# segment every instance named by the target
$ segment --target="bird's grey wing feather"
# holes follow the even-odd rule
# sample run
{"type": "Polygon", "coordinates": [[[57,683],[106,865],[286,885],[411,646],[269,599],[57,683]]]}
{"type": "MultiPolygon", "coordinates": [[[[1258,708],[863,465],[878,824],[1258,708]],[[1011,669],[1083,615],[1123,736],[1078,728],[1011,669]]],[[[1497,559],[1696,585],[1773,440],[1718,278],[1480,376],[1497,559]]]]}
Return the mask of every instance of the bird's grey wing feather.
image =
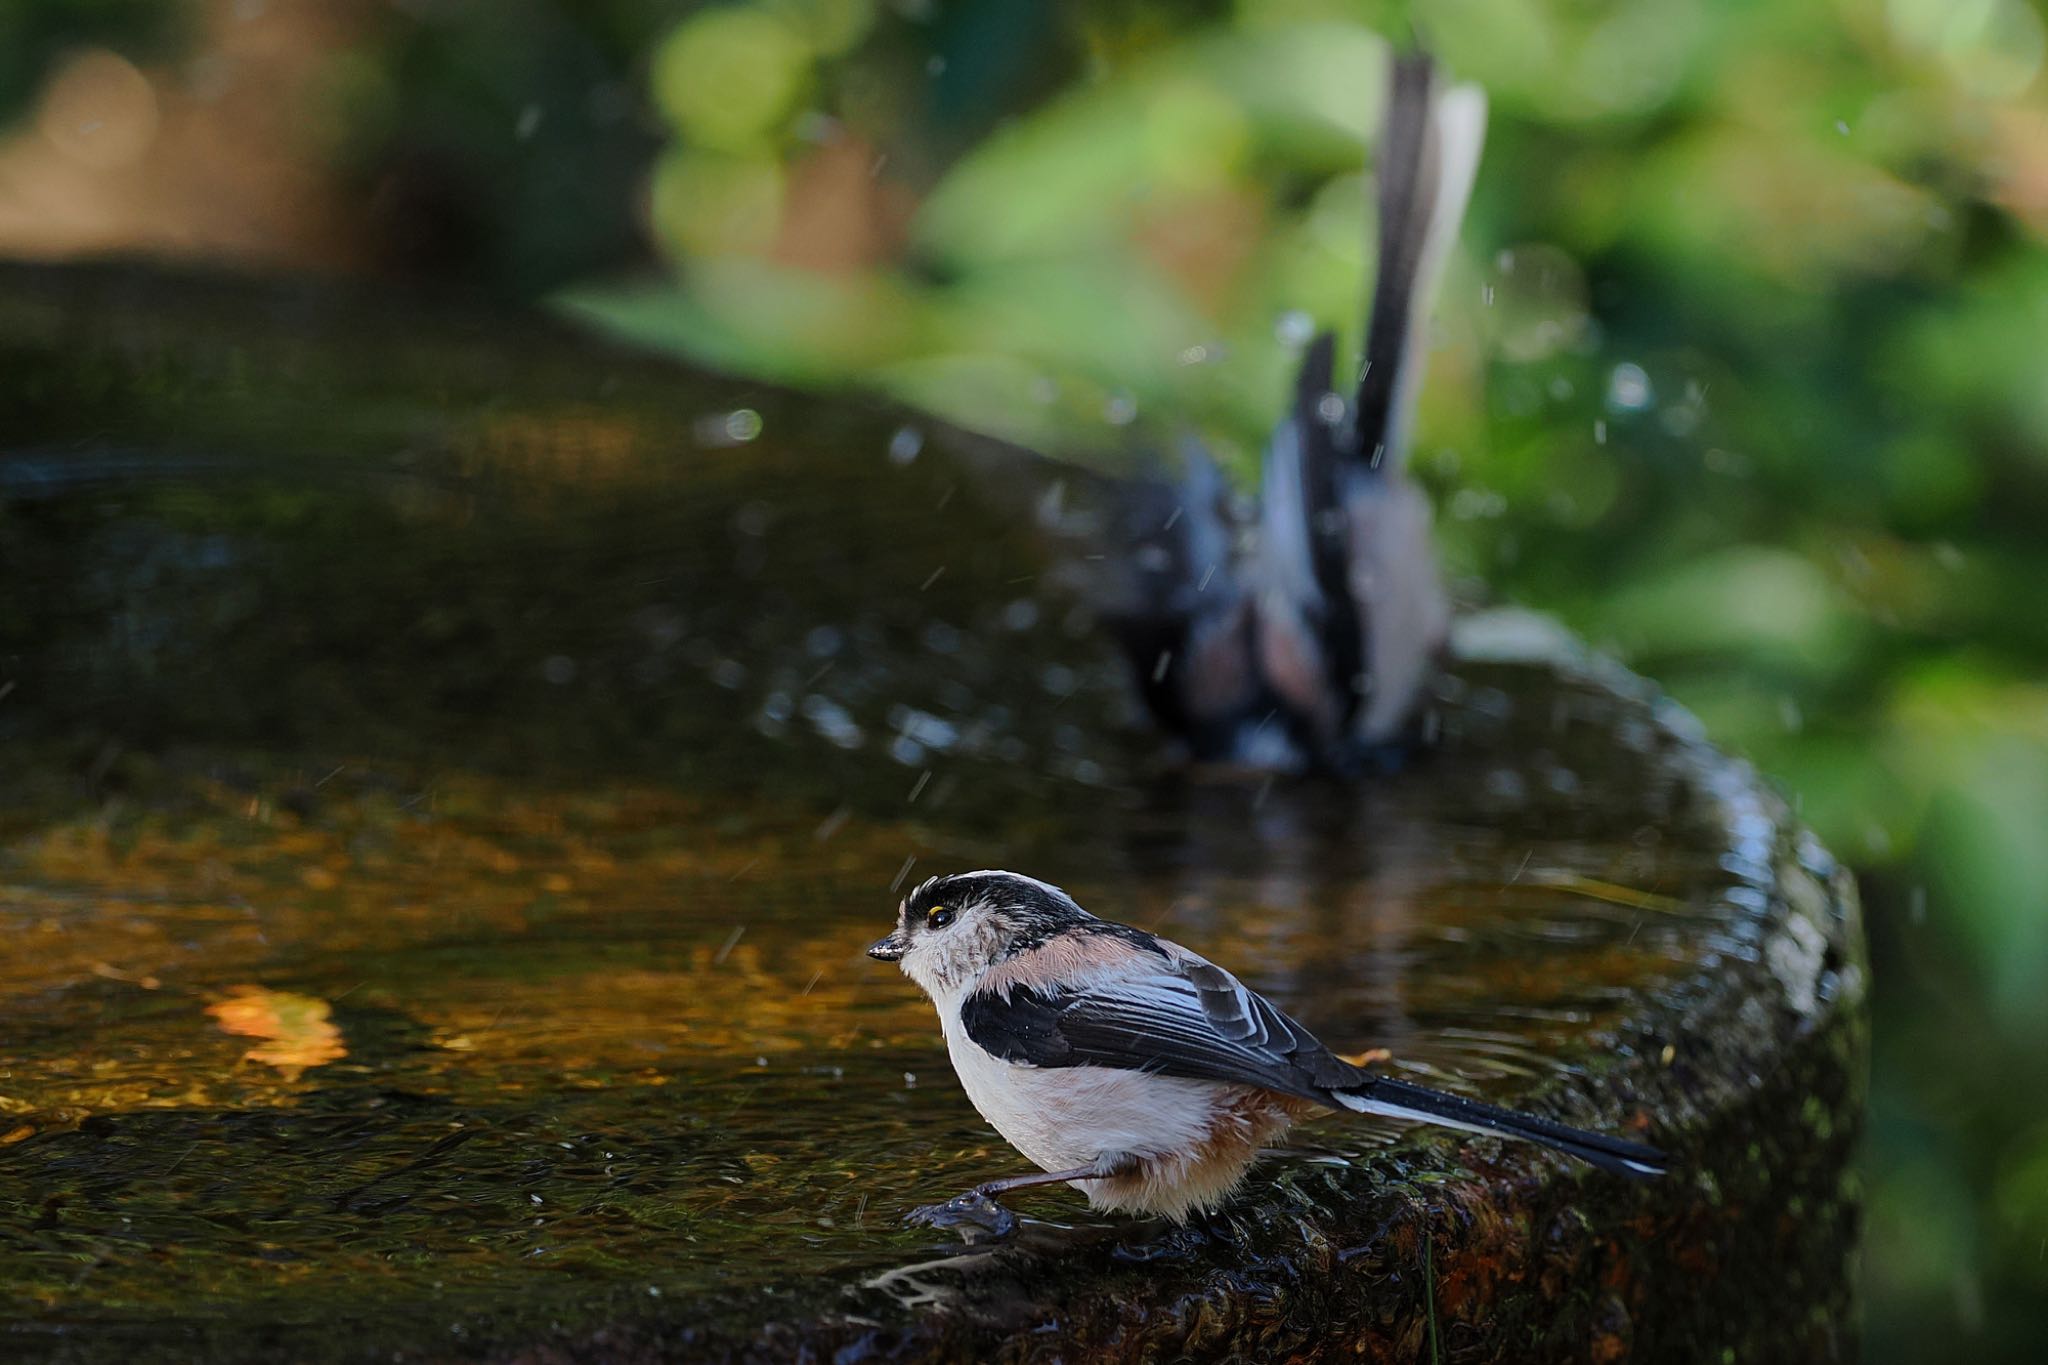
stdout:
{"type": "Polygon", "coordinates": [[[1009,992],[976,992],[962,1004],[962,1022],[969,1037],[987,1051],[1008,1061],[1043,1067],[1093,1066],[1228,1083],[1255,1085],[1329,1105],[1329,1089],[1358,1082],[1362,1073],[1329,1052],[1309,1031],[1226,972],[1189,953],[1162,964],[1159,970],[1084,986],[1018,987],[1009,992]]]}
{"type": "Polygon", "coordinates": [[[1272,435],[1262,467],[1260,535],[1249,576],[1256,592],[1259,660],[1271,688],[1309,728],[1318,747],[1329,748],[1356,706],[1352,681],[1364,668],[1360,620],[1346,572],[1349,547],[1341,504],[1337,423],[1331,410],[1335,337],[1326,331],[1315,338],[1304,355],[1291,411],[1272,435]]]}

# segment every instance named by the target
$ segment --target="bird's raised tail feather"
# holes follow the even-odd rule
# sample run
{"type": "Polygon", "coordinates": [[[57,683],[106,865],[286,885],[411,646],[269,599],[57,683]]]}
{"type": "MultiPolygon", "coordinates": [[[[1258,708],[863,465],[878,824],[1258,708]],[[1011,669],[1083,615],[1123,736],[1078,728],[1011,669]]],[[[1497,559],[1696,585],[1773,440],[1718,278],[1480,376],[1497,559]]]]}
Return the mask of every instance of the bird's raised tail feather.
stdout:
{"type": "Polygon", "coordinates": [[[1668,1167],[1664,1154],[1653,1148],[1386,1077],[1376,1077],[1356,1086],[1333,1092],[1337,1102],[1356,1112],[1418,1121],[1539,1143],[1614,1173],[1640,1178],[1662,1175],[1668,1167]]]}
{"type": "Polygon", "coordinates": [[[1351,456],[1372,469],[1400,467],[1406,456],[1412,412],[1422,373],[1429,299],[1459,231],[1480,157],[1486,122],[1486,98],[1475,85],[1445,85],[1435,64],[1425,53],[1408,53],[1395,58],[1377,168],[1378,254],[1374,291],[1367,321],[1362,370],[1353,406],[1351,456]]]}

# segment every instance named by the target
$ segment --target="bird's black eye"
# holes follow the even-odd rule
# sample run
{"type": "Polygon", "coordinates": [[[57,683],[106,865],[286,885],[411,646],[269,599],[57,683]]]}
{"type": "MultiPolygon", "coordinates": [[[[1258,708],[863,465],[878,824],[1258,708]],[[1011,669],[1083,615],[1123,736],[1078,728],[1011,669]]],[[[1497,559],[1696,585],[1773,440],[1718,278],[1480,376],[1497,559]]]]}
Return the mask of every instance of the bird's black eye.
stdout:
{"type": "Polygon", "coordinates": [[[951,907],[939,906],[933,908],[927,912],[926,921],[927,930],[940,930],[950,925],[955,920],[955,912],[951,907]]]}

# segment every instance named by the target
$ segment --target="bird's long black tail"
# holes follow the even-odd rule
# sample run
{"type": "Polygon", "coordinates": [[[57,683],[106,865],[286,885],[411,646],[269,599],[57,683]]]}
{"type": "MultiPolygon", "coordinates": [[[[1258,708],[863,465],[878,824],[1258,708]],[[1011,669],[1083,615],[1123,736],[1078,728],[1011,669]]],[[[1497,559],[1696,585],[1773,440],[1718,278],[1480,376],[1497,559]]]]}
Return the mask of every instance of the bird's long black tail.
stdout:
{"type": "Polygon", "coordinates": [[[1368,316],[1361,373],[1354,402],[1350,453],[1371,467],[1398,466],[1405,457],[1411,408],[1421,376],[1428,300],[1445,257],[1458,233],[1480,156],[1486,120],[1485,98],[1475,86],[1446,86],[1428,55],[1411,53],[1395,58],[1377,166],[1378,244],[1374,291],[1368,316]]]}
{"type": "Polygon", "coordinates": [[[1648,1146],[1574,1128],[1544,1119],[1389,1078],[1376,1077],[1360,1085],[1335,1092],[1336,1101],[1357,1112],[1412,1120],[1539,1143],[1614,1173],[1643,1179],[1663,1174],[1668,1167],[1664,1154],[1648,1146]]]}

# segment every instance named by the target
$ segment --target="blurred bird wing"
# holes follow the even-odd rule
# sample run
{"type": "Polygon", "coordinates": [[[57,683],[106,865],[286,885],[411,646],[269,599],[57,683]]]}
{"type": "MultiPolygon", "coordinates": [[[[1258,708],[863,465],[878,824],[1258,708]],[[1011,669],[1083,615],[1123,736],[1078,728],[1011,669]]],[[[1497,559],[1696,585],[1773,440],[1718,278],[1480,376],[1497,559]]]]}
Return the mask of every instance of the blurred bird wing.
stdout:
{"type": "Polygon", "coordinates": [[[1347,527],[1353,547],[1348,568],[1351,594],[1363,623],[1366,693],[1354,725],[1359,738],[1374,744],[1395,740],[1415,710],[1415,701],[1445,645],[1450,625],[1450,600],[1435,569],[1431,545],[1431,511],[1427,498],[1413,484],[1401,479],[1362,488],[1347,502],[1347,527]]]}
{"type": "Polygon", "coordinates": [[[1257,618],[1256,645],[1261,674],[1277,696],[1312,726],[1319,744],[1332,740],[1347,711],[1345,688],[1363,663],[1344,583],[1346,550],[1339,504],[1335,421],[1327,403],[1333,399],[1334,336],[1326,332],[1316,337],[1304,355],[1292,408],[1268,442],[1262,469],[1260,531],[1250,575],[1257,618]]]}
{"type": "Polygon", "coordinates": [[[1097,578],[1097,603],[1124,651],[1148,706],[1168,730],[1202,748],[1233,732],[1237,723],[1255,708],[1260,686],[1252,656],[1250,611],[1236,545],[1240,529],[1233,518],[1226,478],[1204,447],[1190,436],[1181,442],[1184,469],[1178,479],[1143,477],[1128,485],[1111,542],[1123,552],[1107,557],[1113,569],[1097,578]]]}
{"type": "Polygon", "coordinates": [[[1227,517],[1228,480],[1201,443],[1189,439],[1183,445],[1185,465],[1180,521],[1184,557],[1182,617],[1186,623],[1184,644],[1177,657],[1168,660],[1169,674],[1190,717],[1199,724],[1216,725],[1234,719],[1252,706],[1258,687],[1248,630],[1249,617],[1236,549],[1237,529],[1227,517]]]}

